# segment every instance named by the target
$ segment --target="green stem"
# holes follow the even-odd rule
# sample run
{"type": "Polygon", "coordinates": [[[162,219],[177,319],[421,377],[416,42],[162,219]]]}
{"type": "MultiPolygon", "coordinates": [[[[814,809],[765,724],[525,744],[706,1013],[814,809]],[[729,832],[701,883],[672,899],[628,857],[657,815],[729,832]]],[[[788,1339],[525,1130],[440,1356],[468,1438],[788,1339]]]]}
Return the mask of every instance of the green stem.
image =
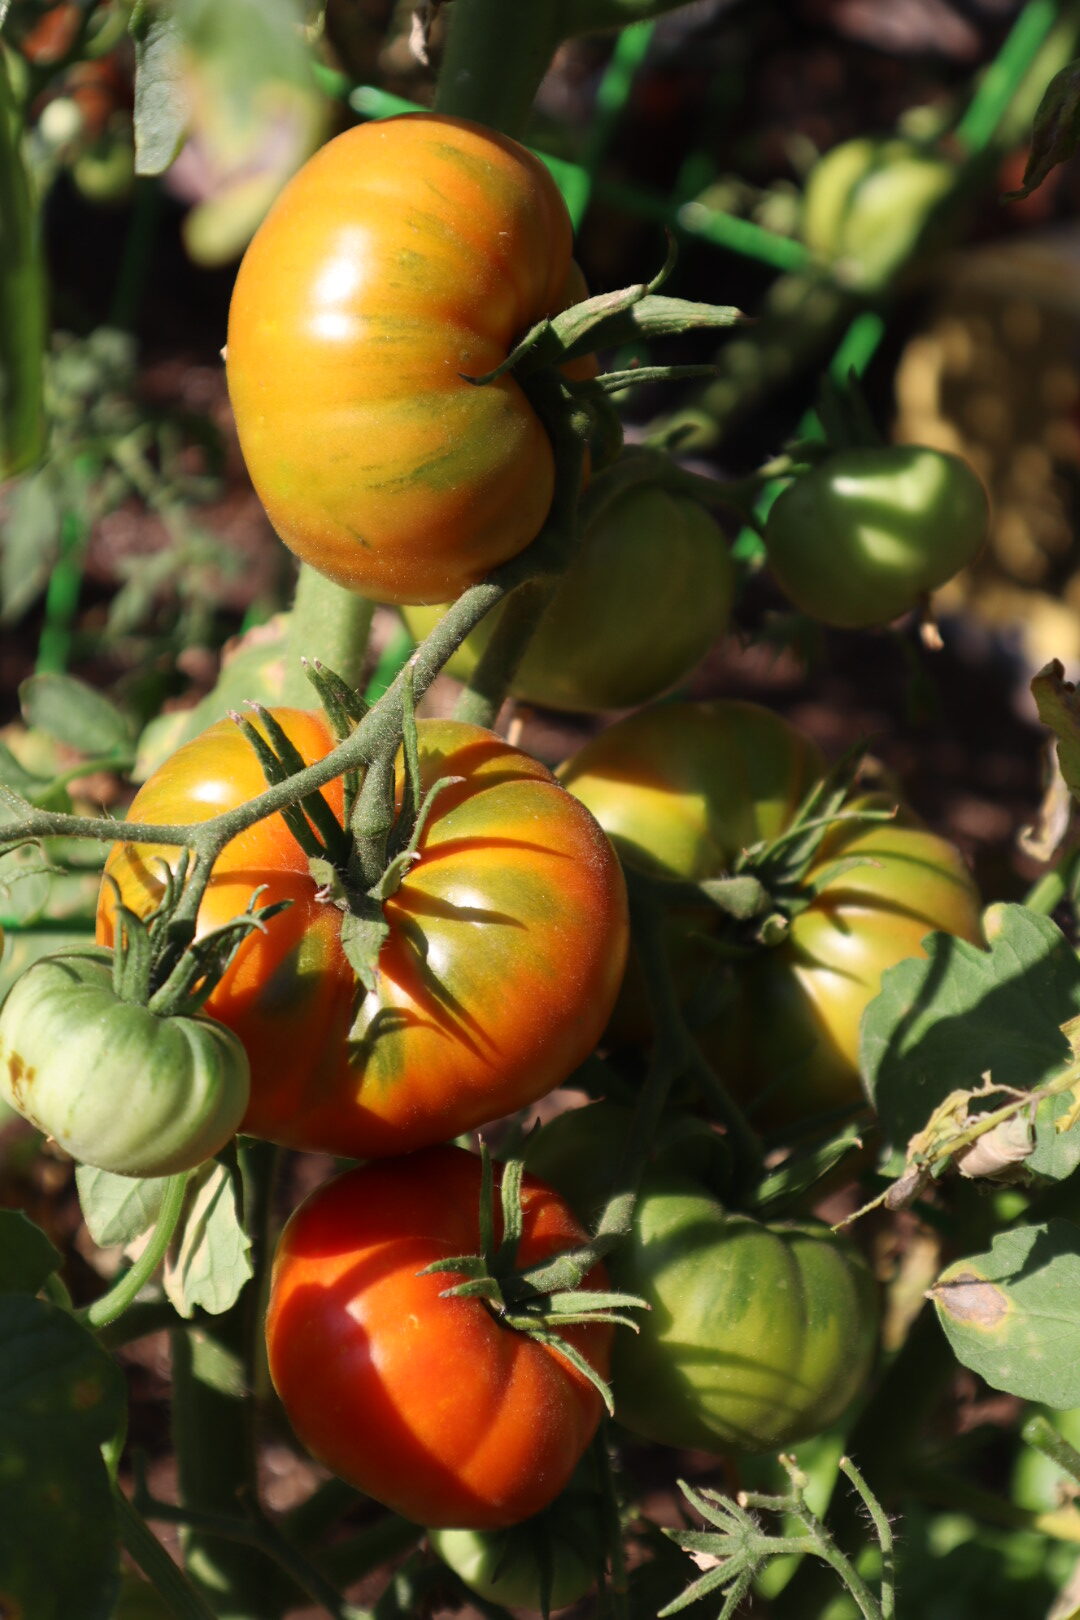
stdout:
{"type": "Polygon", "coordinates": [[[160,1331],[184,1326],[173,1307],[166,1299],[137,1302],[130,1306],[123,1315],[100,1327],[97,1334],[99,1342],[106,1349],[117,1350],[144,1337],[160,1331]]]}
{"type": "Polygon", "coordinates": [[[455,720],[490,728],[494,726],[506,694],[521,663],[529,643],[553,596],[557,583],[555,576],[526,582],[505,604],[490,640],[462,692],[454,710],[455,720]]]}
{"type": "MultiPolygon", "coordinates": [[[[367,1612],[349,1604],[326,1577],[286,1538],[253,1501],[248,1502],[249,1517],[180,1508],[146,1497],[141,1503],[148,1517],[180,1525],[190,1532],[214,1540],[221,1540],[257,1551],[283,1571],[295,1585],[335,1620],[368,1620],[367,1612]]],[[[423,1532],[416,1526],[417,1536],[423,1532]]]]}
{"type": "Polygon", "coordinates": [[[1036,1414],[1025,1423],[1022,1432],[1024,1442],[1042,1452],[1075,1482],[1080,1484],[1080,1454],[1050,1423],[1042,1414],[1036,1414]]]}
{"type": "Polygon", "coordinates": [[[1080,866],[1080,843],[1065,852],[1060,858],[1054,869],[1042,875],[1030,888],[1023,901],[1024,907],[1049,917],[1058,906],[1072,891],[1080,866]]]}
{"type": "Polygon", "coordinates": [[[434,105],[437,113],[472,119],[520,139],[527,127],[536,93],[563,35],[563,0],[529,0],[528,4],[513,7],[512,33],[509,29],[506,0],[457,0],[446,8],[448,30],[434,105]]]}
{"type": "Polygon", "coordinates": [[[304,708],[315,706],[314,690],[304,673],[301,660],[317,658],[352,687],[359,688],[362,679],[374,606],[372,601],[333,582],[309,567],[303,566],[299,574],[295,599],[289,619],[282,702],[304,708]]]}
{"type": "Polygon", "coordinates": [[[176,1564],[121,1489],[114,1482],[113,1495],[121,1541],[128,1554],[165,1600],[175,1620],[215,1620],[214,1612],[176,1564]]]}
{"type": "Polygon", "coordinates": [[[887,1516],[858,1469],[850,1457],[842,1456],[839,1462],[839,1467],[856,1491],[866,1510],[878,1539],[882,1556],[881,1597],[880,1601],[882,1620],[895,1620],[895,1560],[892,1527],[887,1516]]]}
{"type": "Polygon", "coordinates": [[[1030,1530],[1073,1545],[1080,1543],[1080,1514],[1074,1509],[1063,1509],[1056,1512],[1025,1509],[965,1479],[943,1473],[932,1467],[909,1466],[902,1471],[902,1485],[922,1502],[953,1511],[965,1513],[985,1523],[1008,1529],[1030,1530]]]}
{"type": "Polygon", "coordinates": [[[1061,0],[1027,0],[996,56],[984,72],[964,114],[954,130],[955,137],[972,152],[980,152],[992,142],[1026,76],[1035,63],[1055,24],[1061,21],[1067,26],[1061,0]]]}
{"type": "Polygon", "coordinates": [[[103,1327],[121,1317],[153,1275],[164,1257],[181,1215],[190,1172],[184,1172],[170,1178],[165,1190],[161,1211],[149,1242],[130,1269],[107,1293],[76,1314],[91,1328],[103,1327]]]}
{"type": "Polygon", "coordinates": [[[216,1528],[204,1527],[204,1515],[235,1522],[240,1503],[257,1504],[256,1438],[257,1391],[263,1382],[262,1313],[269,1248],[266,1226],[277,1150],[265,1142],[242,1142],[238,1155],[244,1190],[244,1224],[253,1241],[253,1276],[231,1308],[220,1315],[199,1320],[196,1332],[174,1331],[171,1337],[173,1377],[172,1417],[180,1499],[192,1521],[182,1540],[190,1578],[234,1620],[271,1620],[299,1600],[295,1586],[283,1580],[261,1541],[249,1539],[245,1545],[216,1528]]]}

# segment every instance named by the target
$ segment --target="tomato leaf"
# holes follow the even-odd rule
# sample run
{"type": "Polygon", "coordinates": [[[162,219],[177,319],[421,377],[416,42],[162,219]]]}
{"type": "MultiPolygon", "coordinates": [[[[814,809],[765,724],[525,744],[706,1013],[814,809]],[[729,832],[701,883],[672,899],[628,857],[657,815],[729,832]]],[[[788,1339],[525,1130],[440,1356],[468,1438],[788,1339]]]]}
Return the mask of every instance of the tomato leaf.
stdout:
{"type": "Polygon", "coordinates": [[[1060,1218],[1041,1225],[1025,1226],[997,1234],[987,1252],[959,1260],[944,1271],[930,1292],[942,1326],[958,1359],[995,1388],[1063,1410],[1080,1405],[1080,1365],[1075,1350],[1080,1338],[1080,1226],[1060,1218]]]}
{"type": "Polygon", "coordinates": [[[1068,160],[1076,150],[1080,137],[1080,60],[1074,60],[1061,69],[1049,82],[1034,116],[1031,145],[1020,188],[1003,194],[1002,202],[1026,198],[1040,186],[1054,168],[1068,160]]]}
{"type": "Polygon", "coordinates": [[[1080,705],[1074,684],[1065,680],[1063,665],[1055,658],[1031,680],[1031,687],[1041,723],[1055,734],[1058,760],[1062,775],[1074,799],[1080,800],[1080,705]]]}
{"type": "MultiPolygon", "coordinates": [[[[860,1057],[863,1076],[888,1138],[898,1147],[908,1143],[955,1088],[978,1089],[986,1071],[996,1085],[1031,1090],[1057,1076],[1074,1055],[1062,1026],[1080,1012],[1080,960],[1052,920],[1016,904],[999,907],[1000,929],[987,951],[939,932],[926,940],[927,958],[906,960],[883,974],[881,993],[867,1006],[862,1023],[860,1057]]],[[[1036,1147],[1027,1164],[1035,1174],[1061,1180],[1080,1164],[1080,1128],[1057,1130],[1057,1119],[1067,1120],[1074,1098],[1068,1092],[1040,1104],[1036,1118],[1036,1147]]]]}
{"type": "Polygon", "coordinates": [[[251,1242],[240,1221],[233,1180],[225,1166],[212,1160],[195,1171],[191,1178],[188,1204],[164,1267],[163,1278],[166,1295],[181,1317],[190,1318],[198,1306],[214,1315],[229,1310],[252,1275],[251,1242]]]}
{"type": "Polygon", "coordinates": [[[60,1267],[61,1256],[44,1232],[22,1212],[5,1209],[0,1211],[0,1294],[13,1293],[36,1294],[48,1277],[60,1267]]]}
{"type": "Polygon", "coordinates": [[[84,1221],[93,1240],[100,1247],[129,1244],[153,1227],[158,1219],[169,1177],[135,1178],[80,1164],[76,1170],[76,1184],[84,1221]]]}
{"type": "Polygon", "coordinates": [[[119,1430],[124,1418],[124,1384],[120,1370],[89,1333],[69,1315],[46,1302],[18,1295],[0,1297],[0,1450],[5,1478],[4,1511],[0,1516],[0,1612],[46,1620],[107,1620],[113,1610],[119,1575],[117,1535],[108,1476],[99,1447],[119,1430]]]}
{"type": "Polygon", "coordinates": [[[126,717],[102,694],[75,677],[59,674],[39,674],[28,677],[19,685],[19,698],[22,714],[28,725],[40,729],[83,755],[116,755],[125,760],[130,756],[133,739],[132,730],[126,717]]]}
{"type": "Polygon", "coordinates": [[[136,70],[135,81],[134,126],[137,174],[147,176],[161,174],[171,165],[185,139],[190,113],[190,95],[184,72],[183,37],[179,23],[174,16],[154,11],[147,7],[138,9],[133,20],[136,70]]]}

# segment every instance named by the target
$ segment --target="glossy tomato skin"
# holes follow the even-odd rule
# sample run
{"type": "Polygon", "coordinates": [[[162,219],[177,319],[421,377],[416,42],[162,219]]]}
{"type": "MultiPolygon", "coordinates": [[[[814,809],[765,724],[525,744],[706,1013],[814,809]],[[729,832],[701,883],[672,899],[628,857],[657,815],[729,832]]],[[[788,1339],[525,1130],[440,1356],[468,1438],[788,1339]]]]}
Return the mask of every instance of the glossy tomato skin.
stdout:
{"type": "Polygon", "coordinates": [[[419,112],[357,126],[329,142],[290,180],[254,237],[240,266],[229,315],[226,373],[242,449],[253,483],[279,535],[299,557],[339,583],[383,602],[445,602],[523,548],[538,532],[551,505],[554,470],[551,442],[517,382],[509,375],[481,388],[464,379],[492,371],[533,324],[580,294],[580,273],[571,262],[571,222],[556,186],[541,162],[510,138],[464,120],[419,112]]]}
{"type": "MultiPolygon", "coordinates": [[[[613,1285],[644,1298],[652,1308],[638,1317],[639,1333],[616,1336],[612,1366],[616,1417],[626,1428],[667,1445],[715,1451],[755,1452],[787,1447],[822,1431],[841,1414],[866,1384],[876,1353],[878,1314],[877,1285],[855,1249],[818,1222],[763,1223],[727,1210],[714,1189],[713,1168],[699,1152],[679,1165],[671,1144],[653,1156],[643,1178],[629,1236],[609,1259],[613,1285]]],[[[558,1116],[530,1139],[525,1154],[527,1166],[561,1194],[583,1220],[594,1221],[610,1188],[620,1146],[628,1133],[630,1110],[602,1102],[558,1116]]]]}
{"type": "MultiPolygon", "coordinates": [[[[685,677],[728,626],[734,590],[734,568],[724,536],[712,516],[694,500],[651,484],[626,489],[605,506],[588,528],[528,648],[510,690],[526,702],[559,709],[584,712],[633,707],[649,701],[685,677]]],[[[491,637],[500,616],[498,609],[483,620],[447,665],[449,672],[468,680],[491,637]]],[[[405,621],[416,640],[422,640],[445,613],[445,608],[413,607],[404,610],[405,621]]]]}
{"type": "MultiPolygon", "coordinates": [[[[351,1171],[316,1190],[288,1221],[275,1258],[266,1328],[270,1373],[296,1433],[311,1452],[342,1478],[416,1522],[435,1527],[498,1528],[537,1514],[565,1486],[598,1424],[603,1405],[594,1386],[558,1352],[500,1324],[488,1307],[477,1298],[443,1299],[441,1291],[465,1279],[456,1273],[416,1274],[434,1261],[478,1251],[481,1166],[477,1157],[449,1145],[351,1171]]],[[[520,1264],[526,1266],[584,1242],[584,1232],[561,1199],[530,1177],[525,1179],[520,1264]]],[[[568,1328],[565,1336],[603,1377],[608,1369],[612,1329],[609,1323],[568,1328]]],[[[603,1268],[595,1268],[586,1285],[606,1287],[603,1268]]]]}
{"type": "Polygon", "coordinates": [[[799,610],[827,624],[849,629],[886,624],[912,609],[927,595],[975,559],[986,539],[990,508],[984,487],[967,463],[955,456],[924,446],[846,449],[831,456],[783,490],[768,515],[764,537],[770,568],[786,595],[799,610]]]}
{"type": "MultiPolygon", "coordinates": [[[[717,973],[731,973],[724,1008],[699,1027],[699,1037],[724,1079],[769,1125],[781,1125],[819,1110],[849,1107],[860,1100],[857,1027],[887,968],[922,951],[924,936],[939,928],[979,945],[983,942],[979,896],[958,852],[947,841],[915,825],[891,823],[840,826],[826,837],[803,881],[804,908],[795,910],[787,939],[732,970],[717,966],[716,956],[694,938],[716,925],[706,911],[683,910],[671,923],[670,948],[684,1000],[700,1005],[717,973]],[[850,858],[867,862],[829,873],[836,862],[850,858]]],[[[756,705],[721,701],[704,704],[674,704],[641,713],[608,729],[560,769],[561,780],[592,810],[626,860],[662,875],[696,881],[724,874],[738,850],[785,831],[821,768],[817,747],[779,717],[756,705]]],[[[640,990],[622,997],[612,1039],[641,1040],[640,990]]]]}
{"type": "Polygon", "coordinates": [[[113,990],[111,961],[103,950],[46,957],[32,964],[13,985],[0,1012],[0,1097],[82,1163],[133,1177],[170,1175],[196,1167],[224,1147],[239,1127],[248,1099],[248,1062],[239,1040],[219,1023],[202,1016],[158,1016],[146,1007],[121,1000],[113,990]]]}
{"type": "MultiPolygon", "coordinates": [[[[383,909],[390,931],[379,956],[377,990],[364,995],[341,945],[342,911],[320,896],[305,857],[278,816],[266,819],[232,841],[218,860],[197,924],[205,932],[243,911],[254,888],[265,885],[264,905],[288,897],[292,906],[247,940],[205,1008],[238,1034],[250,1058],[253,1088],[243,1130],[289,1146],[366,1158],[405,1152],[440,1141],[523,1106],[560,1083],[596,1044],[617,994],[627,947],[626,899],[619,863],[597,824],[542,765],[483,729],[448,721],[422,721],[419,728],[424,788],[445,775],[464,778],[440,794],[422,832],[418,859],[383,909]]],[[[224,720],[181,749],[140,789],[129,814],[138,821],[195,821],[248,800],[264,787],[255,754],[232,723],[224,720]]],[[[116,846],[105,868],[132,909],[145,913],[160,894],[159,848],[116,846]]],[[[283,709],[274,711],[306,761],[318,759],[333,745],[320,716],[283,709]]],[[[99,936],[111,939],[112,898],[106,882],[99,907],[99,936]]],[[[325,792],[340,816],[340,781],[325,792]]]]}

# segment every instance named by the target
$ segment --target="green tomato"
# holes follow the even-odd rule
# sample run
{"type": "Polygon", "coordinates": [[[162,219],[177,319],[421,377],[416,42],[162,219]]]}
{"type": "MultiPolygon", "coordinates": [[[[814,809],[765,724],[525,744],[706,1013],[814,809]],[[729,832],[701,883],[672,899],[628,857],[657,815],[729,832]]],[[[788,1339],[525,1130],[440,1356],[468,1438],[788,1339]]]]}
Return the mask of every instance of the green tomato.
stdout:
{"type": "Polygon", "coordinates": [[[489,1601],[509,1607],[540,1611],[545,1609],[545,1567],[550,1586],[546,1596],[546,1608],[560,1609],[576,1602],[594,1587],[600,1557],[596,1530],[589,1523],[590,1508],[595,1517],[595,1498],[569,1495],[567,1501],[577,1503],[581,1517],[552,1519],[554,1509],[504,1530],[441,1529],[428,1532],[432,1548],[472,1591],[489,1601]]]}
{"type": "Polygon", "coordinates": [[[986,540],[989,513],[987,495],[977,475],[957,456],[922,446],[898,446],[841,450],[789,485],[773,504],[763,538],[771,569],[781,587],[799,611],[828,624],[850,629],[886,624],[915,607],[922,598],[973,561],[986,540]]]}
{"type": "MultiPolygon", "coordinates": [[[[685,677],[728,626],[734,590],[734,567],[724,538],[713,517],[693,499],[649,483],[626,489],[605,506],[588,529],[524,657],[510,689],[527,702],[558,709],[587,712],[637,706],[652,699],[685,677]]],[[[499,617],[498,609],[481,622],[447,666],[451,673],[467,681],[491,638],[499,617]]],[[[442,607],[404,607],[403,614],[412,636],[421,641],[448,611],[442,607]]]]}
{"type": "MultiPolygon", "coordinates": [[[[877,1288],[858,1251],[823,1225],[811,1222],[765,1224],[727,1210],[704,1182],[661,1161],[647,1168],[635,1208],[630,1235],[607,1260],[613,1287],[643,1297],[651,1309],[634,1315],[640,1331],[616,1333],[611,1377],[618,1421],[633,1432],[666,1445],[712,1451],[755,1452],[782,1449],[820,1433],[835,1421],[864,1388],[875,1358],[878,1320],[877,1288]]],[[[625,1132],[626,1111],[601,1103],[557,1117],[530,1141],[526,1154],[528,1168],[574,1204],[583,1220],[596,1214],[598,1170],[591,1180],[581,1175],[579,1148],[582,1133],[617,1144],[625,1132]]],[[[596,1158],[602,1168],[615,1155],[600,1148],[596,1158]]]]}
{"type": "Polygon", "coordinates": [[[867,288],[882,286],[894,278],[925,240],[927,224],[957,183],[955,167],[939,156],[902,139],[878,140],[862,137],[833,147],[816,162],[808,177],[803,202],[803,237],[810,250],[828,259],[844,261],[845,281],[867,288]]]}
{"type": "Polygon", "coordinates": [[[0,1096],[79,1161],[115,1173],[141,1177],[168,1175],[192,1168],[219,1151],[236,1131],[248,1103],[248,1060],[238,1039],[220,1024],[201,1016],[158,1016],[146,1007],[122,1001],[114,992],[108,952],[85,952],[40,959],[18,979],[0,1010],[0,1096]]]}

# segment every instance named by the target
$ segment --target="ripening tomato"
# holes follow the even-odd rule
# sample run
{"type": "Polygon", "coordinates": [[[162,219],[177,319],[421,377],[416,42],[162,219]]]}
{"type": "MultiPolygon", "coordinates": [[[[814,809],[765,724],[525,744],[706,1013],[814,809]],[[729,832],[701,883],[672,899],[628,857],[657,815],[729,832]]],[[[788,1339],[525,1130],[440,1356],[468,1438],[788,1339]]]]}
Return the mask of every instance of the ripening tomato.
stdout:
{"type": "MultiPolygon", "coordinates": [[[[829,831],[809,863],[773,897],[790,924],[784,940],[733,964],[700,940],[718,928],[716,910],[684,906],[672,919],[671,946],[683,997],[692,1011],[701,1041],[734,1092],[757,1101],[762,1119],[779,1124],[821,1109],[849,1106],[859,1100],[858,1033],[863,1010],[879,989],[883,971],[908,957],[923,955],[922,940],[937,928],[979,945],[983,940],[979,896],[958,851],[945,840],[900,818],[886,823],[841,823],[829,831]]],[[[780,717],[753,703],[722,701],[666,705],[640,712],[601,733],[560,769],[561,780],[594,812],[625,860],[662,876],[695,882],[727,875],[741,850],[786,832],[822,768],[817,748],[780,717]]],[[[625,996],[620,1013],[631,1038],[640,1038],[640,986],[625,996]]]]}
{"type": "MultiPolygon", "coordinates": [[[[716,1451],[756,1452],[783,1448],[821,1432],[847,1408],[865,1385],[875,1358],[879,1310],[875,1280],[853,1246],[817,1221],[763,1223],[723,1207],[704,1161],[679,1166],[670,1147],[646,1167],[627,1239],[614,1250],[609,1263],[613,1286],[645,1299],[651,1309],[638,1317],[638,1333],[620,1332],[614,1340],[612,1383],[618,1422],[635,1432],[666,1445],[716,1451]]],[[[602,1102],[558,1116],[528,1140],[526,1164],[569,1202],[581,1219],[593,1221],[601,1209],[630,1119],[629,1110],[602,1102]]]]}
{"type": "Polygon", "coordinates": [[[839,451],[790,484],[773,504],[766,523],[764,541],[770,567],[782,589],[799,610],[827,624],[849,629],[882,625],[902,616],[974,559],[986,541],[989,516],[987,493],[974,471],[961,458],[926,446],[907,445],[839,451]]]}
{"type": "Polygon", "coordinates": [[[417,113],[361,125],[328,142],[288,183],[248,247],[238,274],[229,315],[226,372],[241,445],[256,490],[281,538],[302,559],[341,584],[386,602],[438,602],[451,599],[535,538],[551,506],[554,470],[551,442],[517,381],[509,375],[481,388],[466,380],[494,370],[531,326],[581,295],[581,274],[571,262],[571,223],[559,192],[541,161],[508,137],[454,117],[417,113]]]}
{"type": "MultiPolygon", "coordinates": [[[[513,1524],[540,1511],[563,1489],[596,1429],[603,1408],[597,1388],[555,1348],[504,1325],[480,1297],[442,1298],[442,1291],[466,1279],[460,1273],[417,1274],[435,1261],[479,1251],[480,1160],[457,1147],[438,1147],[392,1162],[362,1166],[318,1188],[286,1223],[275,1258],[266,1328],[270,1375],[302,1443],[335,1473],[406,1517],[428,1526],[490,1528],[513,1524]]],[[[584,1230],[560,1198],[530,1177],[522,1188],[523,1232],[517,1255],[521,1269],[584,1243],[584,1230]]],[[[563,1337],[603,1376],[608,1372],[612,1324],[566,1327],[563,1337]]],[[[596,1267],[585,1286],[606,1288],[604,1269],[596,1267]]]]}
{"type": "MultiPolygon", "coordinates": [[[[234,839],[220,856],[198,916],[201,934],[242,913],[254,889],[264,886],[263,905],[288,898],[292,905],[245,941],[205,1008],[239,1035],[251,1063],[251,1099],[242,1130],[286,1145],[364,1158],[404,1152],[447,1138],[525,1105],[561,1082],[595,1045],[616,997],[627,946],[626,900],[618,862],[594,818],[537,762],[483,729],[450,721],[422,721],[419,726],[423,789],[446,776],[463,778],[437,796],[419,843],[419,856],[383,909],[389,932],[380,950],[376,989],[365,994],[341,944],[342,914],[279,816],[264,819],[234,839]]],[[[225,719],[180,749],[144,785],[131,806],[130,820],[156,823],[195,822],[247,801],[265,787],[256,755],[235,724],[225,719]]],[[[176,860],[176,851],[144,845],[115,845],[105,868],[131,909],[145,915],[162,895],[161,859],[176,860]]],[[[316,713],[282,709],[273,711],[307,762],[324,756],[333,745],[326,724],[316,713]]],[[[99,936],[112,939],[113,899],[106,881],[99,904],[99,936]]],[[[324,791],[339,817],[343,797],[339,780],[324,791]]]]}
{"type": "MultiPolygon", "coordinates": [[[[712,516],[690,497],[647,484],[630,488],[611,500],[588,528],[528,648],[510,688],[527,702],[575,712],[634,707],[653,699],[685,676],[728,627],[734,589],[734,568],[724,536],[712,516]]],[[[498,609],[485,618],[449,662],[448,672],[468,680],[501,617],[498,609]]],[[[404,610],[406,623],[418,641],[428,634],[447,609],[415,606],[404,610]]]]}

